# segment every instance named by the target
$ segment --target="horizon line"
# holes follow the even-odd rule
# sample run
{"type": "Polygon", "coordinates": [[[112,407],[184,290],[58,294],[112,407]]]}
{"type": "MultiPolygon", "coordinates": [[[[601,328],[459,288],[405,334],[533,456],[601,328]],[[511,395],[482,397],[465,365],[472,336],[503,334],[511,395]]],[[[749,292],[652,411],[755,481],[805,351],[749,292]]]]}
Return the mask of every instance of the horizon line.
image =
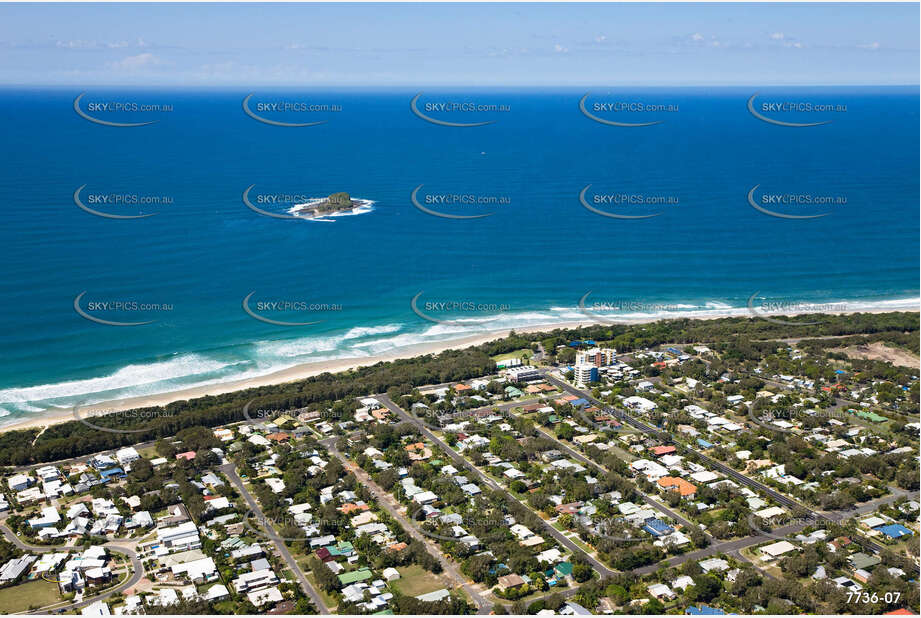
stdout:
{"type": "Polygon", "coordinates": [[[590,89],[648,87],[661,88],[760,88],[793,87],[833,88],[854,87],[860,88],[885,87],[921,88],[921,82],[915,83],[771,83],[767,84],[747,83],[741,84],[717,83],[670,84],[666,83],[626,83],[615,85],[565,84],[557,85],[539,84],[489,85],[465,83],[393,84],[371,84],[363,85],[339,83],[317,84],[266,83],[254,84],[239,83],[203,84],[162,83],[158,84],[112,83],[77,84],[63,83],[0,83],[0,88],[130,88],[146,89],[161,87],[213,89],[248,88],[252,87],[269,88],[328,88],[373,89],[457,88],[504,89],[538,88],[547,89],[590,89]]]}

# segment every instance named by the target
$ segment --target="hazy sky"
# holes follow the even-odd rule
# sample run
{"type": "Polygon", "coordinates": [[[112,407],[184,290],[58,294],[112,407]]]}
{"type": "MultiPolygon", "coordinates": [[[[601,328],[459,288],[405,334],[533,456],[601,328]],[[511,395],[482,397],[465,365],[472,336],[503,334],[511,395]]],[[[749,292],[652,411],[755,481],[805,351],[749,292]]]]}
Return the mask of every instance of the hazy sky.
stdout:
{"type": "Polygon", "coordinates": [[[625,85],[915,84],[919,83],[919,4],[768,4],[297,4],[0,4],[0,84],[246,86],[251,85],[362,86],[459,84],[491,86],[546,85],[610,86],[625,85]]]}

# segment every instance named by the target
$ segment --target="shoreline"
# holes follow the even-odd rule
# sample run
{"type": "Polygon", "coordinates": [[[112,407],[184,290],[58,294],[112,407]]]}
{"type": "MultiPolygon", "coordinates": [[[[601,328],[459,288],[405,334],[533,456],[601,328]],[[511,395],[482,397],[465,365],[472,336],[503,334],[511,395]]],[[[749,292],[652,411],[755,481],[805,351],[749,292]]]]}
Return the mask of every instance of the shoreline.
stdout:
{"type": "MultiPolygon", "coordinates": [[[[358,357],[317,361],[300,364],[260,376],[187,388],[156,394],[104,401],[80,408],[81,414],[104,413],[133,409],[165,406],[171,403],[244,390],[251,388],[281,384],[300,380],[325,373],[338,373],[383,362],[387,362],[443,352],[448,350],[474,347],[490,341],[507,337],[512,331],[519,333],[547,332],[557,329],[571,329],[605,324],[597,319],[587,319],[583,321],[567,321],[521,327],[511,327],[488,331],[454,339],[410,345],[370,357],[358,357]]],[[[0,427],[0,433],[19,430],[38,428],[43,430],[53,425],[76,420],[73,409],[61,409],[57,411],[48,410],[41,418],[25,419],[0,427]]],[[[834,315],[865,313],[875,314],[899,312],[919,313],[919,309],[870,309],[864,310],[818,312],[815,314],[834,315]]],[[[710,320],[744,316],[724,311],[712,314],[689,318],[695,320],[710,320]]],[[[626,325],[651,323],[675,318],[656,317],[617,322],[626,325]]],[[[800,313],[771,313],[766,315],[773,318],[806,314],[800,313]]]]}

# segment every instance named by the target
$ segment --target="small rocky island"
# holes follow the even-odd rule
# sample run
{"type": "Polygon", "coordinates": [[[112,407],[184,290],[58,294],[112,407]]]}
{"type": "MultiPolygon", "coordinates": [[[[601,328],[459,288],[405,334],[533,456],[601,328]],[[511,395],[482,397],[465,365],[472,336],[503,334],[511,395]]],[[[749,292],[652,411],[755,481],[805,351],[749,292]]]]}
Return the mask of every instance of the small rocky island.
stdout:
{"type": "Polygon", "coordinates": [[[319,218],[347,213],[356,214],[355,210],[370,206],[374,201],[359,199],[352,199],[348,192],[336,192],[325,198],[312,199],[305,203],[295,205],[289,212],[295,215],[310,218],[319,218]]]}

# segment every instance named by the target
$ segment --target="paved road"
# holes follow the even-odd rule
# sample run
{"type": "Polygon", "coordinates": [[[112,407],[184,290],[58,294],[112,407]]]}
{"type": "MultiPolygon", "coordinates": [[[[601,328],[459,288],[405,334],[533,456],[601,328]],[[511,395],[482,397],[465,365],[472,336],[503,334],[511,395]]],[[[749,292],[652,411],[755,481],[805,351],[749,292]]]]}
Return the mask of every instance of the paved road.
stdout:
{"type": "Polygon", "coordinates": [[[454,581],[458,585],[462,587],[478,608],[478,614],[489,614],[494,606],[476,590],[458,570],[456,564],[441,551],[431,538],[421,533],[413,523],[403,515],[394,503],[391,495],[377,484],[363,469],[353,463],[343,454],[335,448],[336,437],[321,441],[332,455],[339,459],[375,497],[378,504],[383,508],[402,525],[412,537],[422,542],[428,549],[433,556],[437,557],[444,570],[454,581]]]}
{"type": "Polygon", "coordinates": [[[273,542],[279,553],[299,582],[302,591],[310,597],[320,614],[331,614],[320,595],[309,582],[303,572],[277,532],[265,517],[258,502],[247,489],[232,463],[227,463],[217,468],[226,475],[230,481],[243,497],[252,511],[261,522],[266,522],[263,526],[269,539],[273,542]]]}
{"type": "MultiPolygon", "coordinates": [[[[800,503],[768,486],[745,475],[731,467],[675,440],[669,436],[679,450],[683,450],[696,455],[702,463],[722,472],[727,476],[751,488],[762,492],[781,504],[796,512],[803,513],[810,519],[815,520],[824,519],[832,521],[837,521],[852,516],[847,512],[832,512],[828,513],[816,511],[800,503]]],[[[646,433],[660,437],[664,433],[656,428],[641,422],[623,410],[617,410],[591,396],[591,394],[550,376],[545,376],[548,381],[603,408],[614,412],[621,418],[632,426],[646,433]]],[[[884,548],[880,545],[861,536],[853,539],[864,548],[878,553],[884,548]]]]}
{"type": "MultiPolygon", "coordinates": [[[[110,542],[103,545],[112,552],[124,555],[130,560],[130,575],[126,580],[109,590],[79,602],[37,610],[27,613],[34,614],[47,614],[51,611],[58,612],[76,610],[124,591],[138,583],[144,577],[144,570],[143,565],[135,552],[128,548],[120,546],[110,542]]],[[[38,546],[25,543],[4,524],[0,524],[0,530],[10,542],[20,549],[32,553],[44,553],[69,550],[73,551],[78,549],[73,547],[53,546],[38,546]]]]}
{"type": "MultiPolygon", "coordinates": [[[[414,417],[395,404],[385,395],[374,395],[378,400],[393,413],[404,420],[417,426],[422,434],[438,446],[458,464],[469,470],[481,481],[488,486],[501,493],[514,502],[520,503],[511,493],[491,479],[465,458],[452,449],[435,435],[418,419],[414,417]]],[[[586,552],[549,523],[541,519],[547,533],[554,537],[559,543],[575,554],[583,556],[602,577],[611,577],[615,572],[586,552]]]]}
{"type": "MultiPolygon", "coordinates": [[[[538,427],[537,429],[547,438],[556,442],[561,449],[580,461],[602,472],[608,472],[606,468],[584,456],[584,455],[563,443],[557,438],[548,432],[538,427]]],[[[698,527],[679,514],[673,511],[650,496],[638,490],[643,497],[645,502],[655,509],[681,523],[687,527],[698,527]]],[[[478,412],[489,410],[496,410],[505,411],[531,404],[538,403],[542,403],[544,399],[529,399],[529,400],[507,403],[496,406],[486,406],[475,411],[478,412]]],[[[706,538],[712,539],[708,534],[706,538]]],[[[579,392],[578,396],[583,396],[579,392]]]]}
{"type": "MultiPolygon", "coordinates": [[[[699,526],[688,520],[678,513],[671,510],[637,488],[637,490],[643,497],[644,501],[652,507],[667,516],[681,523],[688,529],[699,528],[699,526]]],[[[574,458],[602,472],[608,472],[607,468],[593,461],[581,453],[577,451],[542,429],[538,429],[541,433],[550,439],[554,440],[560,449],[564,451],[574,458]]],[[[708,534],[704,533],[707,538],[712,542],[715,540],[708,534]]]]}
{"type": "MultiPolygon", "coordinates": [[[[40,462],[12,467],[11,469],[17,472],[27,472],[38,467],[49,465],[56,466],[84,462],[96,455],[107,454],[114,456],[115,452],[123,447],[100,451],[70,458],[53,461],[44,462],[40,462]]],[[[132,446],[138,450],[155,445],[155,441],[149,441],[125,446],[132,446]]]]}
{"type": "MultiPolygon", "coordinates": [[[[445,421],[456,422],[466,420],[474,416],[484,416],[497,411],[501,412],[505,412],[514,408],[534,404],[543,403],[545,400],[538,398],[531,399],[500,404],[501,405],[489,405],[462,411],[458,411],[451,414],[444,415],[445,421]]],[[[442,428],[434,423],[430,423],[427,421],[414,416],[414,422],[418,421],[426,425],[428,428],[440,430],[442,428]]]]}
{"type": "MultiPolygon", "coordinates": [[[[633,572],[641,575],[645,575],[654,572],[666,564],[670,566],[675,566],[690,560],[700,560],[716,554],[737,552],[738,550],[768,542],[772,538],[765,535],[753,535],[748,537],[717,543],[704,548],[669,558],[665,561],[635,569],[633,572]]],[[[779,537],[798,532],[808,526],[808,521],[774,529],[771,533],[779,537]]]]}
{"type": "MultiPolygon", "coordinates": [[[[319,441],[326,446],[333,455],[340,459],[358,478],[364,482],[376,497],[379,504],[398,520],[411,535],[423,541],[436,557],[437,555],[446,569],[450,573],[449,564],[452,569],[454,564],[443,555],[442,551],[429,539],[420,534],[415,534],[416,529],[391,502],[392,496],[377,484],[360,468],[334,447],[337,438],[329,438],[319,441]]],[[[464,582],[462,585],[477,605],[479,615],[491,614],[494,604],[464,582]],[[482,603],[477,602],[478,597],[482,603]]],[[[554,594],[558,594],[564,598],[570,598],[579,592],[580,586],[575,586],[565,589],[552,591],[529,600],[529,604],[548,598],[554,594]]],[[[466,581],[460,573],[454,579],[461,583],[466,581]]],[[[503,601],[504,604],[511,605],[513,601],[503,601]]]]}

